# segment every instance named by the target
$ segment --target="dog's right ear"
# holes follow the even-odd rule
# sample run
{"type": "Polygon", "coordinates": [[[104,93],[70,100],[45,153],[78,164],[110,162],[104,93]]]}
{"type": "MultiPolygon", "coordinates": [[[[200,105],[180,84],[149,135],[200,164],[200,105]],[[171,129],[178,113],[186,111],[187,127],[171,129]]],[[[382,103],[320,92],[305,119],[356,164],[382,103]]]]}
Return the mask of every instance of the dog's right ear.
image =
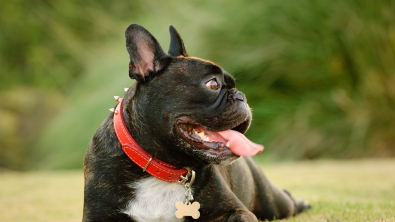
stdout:
{"type": "Polygon", "coordinates": [[[185,49],[185,47],[183,41],[181,37],[175,28],[171,25],[169,28],[171,38],[170,42],[170,46],[168,52],[169,55],[174,56],[179,56],[181,55],[185,57],[188,57],[188,55],[185,49]]]}
{"type": "Polygon", "coordinates": [[[130,78],[135,79],[140,83],[144,83],[149,76],[155,74],[164,67],[164,63],[163,59],[166,55],[158,42],[145,28],[141,26],[136,24],[132,24],[127,28],[125,32],[126,42],[126,46],[130,57],[129,70],[129,74],[130,78]]]}

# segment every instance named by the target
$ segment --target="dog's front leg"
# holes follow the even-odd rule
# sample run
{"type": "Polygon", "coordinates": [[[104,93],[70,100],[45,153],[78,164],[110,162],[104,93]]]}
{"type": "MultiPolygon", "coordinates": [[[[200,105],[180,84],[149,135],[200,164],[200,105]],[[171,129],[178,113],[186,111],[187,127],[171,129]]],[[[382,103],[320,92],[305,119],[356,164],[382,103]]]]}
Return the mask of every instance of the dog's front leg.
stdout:
{"type": "Polygon", "coordinates": [[[255,215],[251,212],[245,209],[241,210],[237,210],[232,214],[231,215],[227,220],[229,222],[248,222],[252,221],[253,222],[258,221],[255,215]]]}
{"type": "MultiPolygon", "coordinates": [[[[250,211],[243,206],[241,206],[236,201],[232,203],[226,203],[219,201],[211,202],[212,206],[208,206],[201,208],[200,212],[201,217],[197,220],[193,219],[190,217],[186,218],[185,222],[207,221],[214,222],[258,222],[257,217],[250,211]],[[235,205],[239,205],[239,207],[235,205]]],[[[205,206],[206,204],[202,205],[205,206]]]]}
{"type": "Polygon", "coordinates": [[[200,218],[197,220],[192,219],[191,217],[187,217],[184,221],[202,221],[235,222],[258,222],[258,220],[254,214],[250,211],[247,208],[232,191],[229,185],[216,167],[210,167],[200,172],[197,170],[196,180],[193,186],[194,200],[200,203],[200,218]]]}
{"type": "MultiPolygon", "coordinates": [[[[232,213],[223,215],[213,218],[206,220],[198,220],[201,221],[220,222],[258,222],[258,221],[255,215],[251,212],[245,209],[240,209],[238,210],[234,210],[232,213]]],[[[189,220],[192,221],[197,221],[195,220],[189,220]]]]}

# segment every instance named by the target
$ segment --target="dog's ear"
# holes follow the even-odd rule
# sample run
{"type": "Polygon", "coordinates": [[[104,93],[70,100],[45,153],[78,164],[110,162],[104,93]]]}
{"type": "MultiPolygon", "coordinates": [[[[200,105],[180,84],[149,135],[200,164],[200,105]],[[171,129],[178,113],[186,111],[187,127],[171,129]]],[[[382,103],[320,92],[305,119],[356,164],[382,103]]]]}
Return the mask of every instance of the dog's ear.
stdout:
{"type": "Polygon", "coordinates": [[[164,67],[164,63],[163,59],[167,56],[162,49],[160,45],[156,39],[143,27],[136,24],[132,24],[127,28],[125,32],[126,42],[126,46],[130,57],[129,70],[129,74],[130,78],[135,79],[139,82],[142,83],[146,81],[147,77],[158,72],[158,71],[164,67]]]}
{"type": "Polygon", "coordinates": [[[181,37],[175,28],[171,25],[169,28],[170,33],[171,37],[169,51],[168,49],[168,54],[172,56],[179,56],[181,55],[185,57],[188,57],[188,55],[185,49],[185,47],[183,41],[181,37]]]}

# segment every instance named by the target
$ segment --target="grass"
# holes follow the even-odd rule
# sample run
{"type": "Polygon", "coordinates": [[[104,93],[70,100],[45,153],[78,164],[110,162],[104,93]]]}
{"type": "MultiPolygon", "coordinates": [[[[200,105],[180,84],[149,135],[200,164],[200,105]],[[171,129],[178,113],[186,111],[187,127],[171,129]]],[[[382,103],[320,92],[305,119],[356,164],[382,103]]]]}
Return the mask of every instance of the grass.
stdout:
{"type": "Polygon", "coordinates": [[[326,161],[322,160],[318,161],[275,164],[264,166],[262,168],[271,181],[278,186],[290,190],[293,196],[302,198],[306,200],[313,206],[312,210],[285,221],[299,222],[306,221],[395,221],[395,159],[381,160],[377,160],[332,161],[326,161]]]}
{"type": "MultiPolygon", "coordinates": [[[[262,168],[271,181],[279,187],[288,189],[296,197],[301,197],[310,202],[313,207],[310,211],[284,221],[294,222],[299,221],[395,221],[395,159],[378,159],[374,160],[324,161],[296,162],[261,164],[262,168]]],[[[0,222],[28,221],[32,222],[59,221],[81,221],[83,200],[83,171],[59,171],[45,172],[41,171],[24,173],[5,171],[0,173],[0,222]]]]}
{"type": "Polygon", "coordinates": [[[82,171],[56,171],[52,172],[31,172],[27,173],[9,172],[0,173],[0,221],[5,222],[26,221],[33,222],[58,221],[56,222],[77,221],[81,221],[82,217],[83,197],[83,175],[82,171]]]}

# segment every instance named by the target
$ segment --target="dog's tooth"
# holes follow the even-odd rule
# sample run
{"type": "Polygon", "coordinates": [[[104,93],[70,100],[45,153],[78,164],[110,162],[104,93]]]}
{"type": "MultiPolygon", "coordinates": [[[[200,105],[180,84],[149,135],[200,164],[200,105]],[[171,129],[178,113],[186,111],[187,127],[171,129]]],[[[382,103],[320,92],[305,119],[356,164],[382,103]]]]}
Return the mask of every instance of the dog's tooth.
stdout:
{"type": "Polygon", "coordinates": [[[204,141],[209,142],[209,138],[207,136],[204,140],[203,138],[204,141]]]}
{"type": "Polygon", "coordinates": [[[203,131],[199,133],[198,132],[199,137],[201,137],[203,139],[207,138],[206,137],[204,131],[203,131]]]}
{"type": "Polygon", "coordinates": [[[230,147],[230,141],[228,141],[226,145],[226,147],[230,147]]]}
{"type": "Polygon", "coordinates": [[[127,92],[129,88],[124,88],[124,91],[127,92]]]}

